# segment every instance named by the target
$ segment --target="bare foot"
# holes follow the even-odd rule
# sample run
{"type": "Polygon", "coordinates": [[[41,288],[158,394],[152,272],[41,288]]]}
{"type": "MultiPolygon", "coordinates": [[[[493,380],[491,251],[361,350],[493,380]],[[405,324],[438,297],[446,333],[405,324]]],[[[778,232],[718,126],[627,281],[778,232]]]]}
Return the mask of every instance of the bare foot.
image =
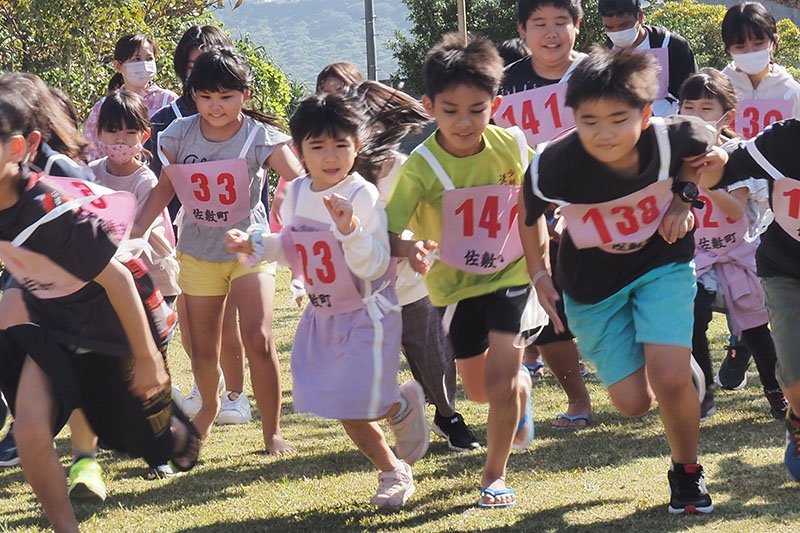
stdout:
{"type": "Polygon", "coordinates": [[[486,488],[490,489],[496,493],[496,497],[484,492],[481,497],[482,504],[488,506],[499,505],[507,505],[515,503],[516,497],[514,493],[508,493],[502,494],[507,488],[504,478],[502,477],[482,486],[486,488]]]}
{"type": "Polygon", "coordinates": [[[283,441],[282,437],[278,434],[274,434],[271,438],[265,439],[266,450],[268,454],[275,455],[288,455],[296,453],[297,450],[283,441]]]}
{"type": "Polygon", "coordinates": [[[198,413],[192,420],[192,422],[200,435],[201,439],[205,440],[211,432],[212,427],[220,409],[220,402],[216,401],[216,406],[209,406],[203,405],[198,413]]]}

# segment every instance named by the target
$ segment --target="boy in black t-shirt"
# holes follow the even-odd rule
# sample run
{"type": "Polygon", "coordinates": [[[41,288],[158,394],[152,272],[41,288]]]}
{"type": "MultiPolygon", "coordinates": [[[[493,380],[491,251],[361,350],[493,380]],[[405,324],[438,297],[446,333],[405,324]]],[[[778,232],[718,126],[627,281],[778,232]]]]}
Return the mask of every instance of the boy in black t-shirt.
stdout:
{"type": "Polygon", "coordinates": [[[555,141],[537,147],[535,157],[527,173],[519,208],[520,220],[538,228],[539,239],[523,241],[530,272],[541,303],[559,332],[563,327],[555,307],[560,298],[548,271],[548,238],[543,214],[551,202],[558,204],[567,226],[559,248],[556,278],[563,289],[564,308],[582,354],[593,362],[616,408],[626,416],[640,416],[649,410],[655,393],[672,456],[670,472],[670,513],[709,513],[713,508],[696,455],[699,426],[699,399],[693,386],[690,354],[693,320],[693,303],[696,287],[692,261],[694,249],[688,200],[696,200],[697,188],[692,184],[672,184],[685,158],[701,155],[715,145],[716,133],[695,117],[652,118],[650,104],[655,96],[656,63],[651,57],[626,50],[615,52],[596,50],[579,64],[569,81],[565,102],[575,113],[576,129],[555,141]]]}
{"type": "Polygon", "coordinates": [[[642,51],[652,50],[655,54],[660,49],[664,49],[668,52],[663,57],[666,61],[668,80],[666,95],[659,95],[652,105],[654,115],[664,117],[677,113],[678,95],[684,81],[698,70],[694,54],[686,39],[662,27],[645,25],[642,9],[650,5],[646,0],[598,0],[598,9],[608,40],[606,44],[607,48],[630,48],[642,51]]]}
{"type": "Polygon", "coordinates": [[[172,406],[170,380],[162,354],[172,329],[169,316],[164,313],[163,299],[138,261],[121,262],[114,258],[120,245],[114,223],[79,207],[90,202],[99,210],[111,205],[83,182],[76,182],[82,191],[75,199],[44,183],[21,162],[41,136],[33,128],[35,108],[28,99],[3,85],[0,77],[0,259],[11,274],[16,287],[2,296],[14,299],[4,307],[13,311],[0,316],[0,386],[15,417],[15,437],[24,474],[56,531],[78,531],[77,522],[68,498],[64,472],[51,442],[75,408],[82,407],[91,426],[109,447],[145,458],[153,468],[171,459],[179,470],[189,470],[198,458],[200,442],[196,432],[183,414],[172,406]]]}

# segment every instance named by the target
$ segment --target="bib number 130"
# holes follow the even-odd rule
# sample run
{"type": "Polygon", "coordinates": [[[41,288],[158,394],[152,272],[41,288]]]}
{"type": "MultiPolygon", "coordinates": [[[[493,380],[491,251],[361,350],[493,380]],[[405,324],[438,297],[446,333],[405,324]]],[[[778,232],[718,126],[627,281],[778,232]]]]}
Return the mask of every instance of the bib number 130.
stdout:
{"type": "MultiPolygon", "coordinates": [[[[228,173],[223,173],[217,176],[214,193],[218,193],[219,202],[223,205],[231,205],[235,203],[237,197],[234,185],[234,178],[232,174],[228,173]]],[[[191,181],[196,187],[193,191],[195,198],[200,202],[209,202],[212,196],[211,185],[207,176],[201,173],[195,173],[190,177],[191,181]]]]}
{"type": "MultiPolygon", "coordinates": [[[[334,282],[336,278],[336,274],[332,258],[331,248],[327,242],[323,241],[317,241],[312,246],[312,258],[316,259],[319,263],[321,268],[314,268],[314,274],[318,280],[324,284],[330,284],[334,282]]],[[[313,280],[309,273],[309,256],[306,247],[302,244],[296,244],[296,249],[301,259],[306,283],[310,286],[314,285],[313,280]]]]}
{"type": "MultiPolygon", "coordinates": [[[[486,230],[489,238],[496,239],[504,227],[499,218],[499,197],[494,195],[490,195],[486,197],[478,219],[477,226],[486,230]]],[[[476,227],[475,220],[475,207],[473,198],[467,198],[455,211],[455,215],[463,215],[463,229],[462,234],[465,238],[474,236],[476,227]]],[[[517,217],[518,207],[515,203],[511,209],[508,221],[508,228],[510,231],[517,217]]]]}

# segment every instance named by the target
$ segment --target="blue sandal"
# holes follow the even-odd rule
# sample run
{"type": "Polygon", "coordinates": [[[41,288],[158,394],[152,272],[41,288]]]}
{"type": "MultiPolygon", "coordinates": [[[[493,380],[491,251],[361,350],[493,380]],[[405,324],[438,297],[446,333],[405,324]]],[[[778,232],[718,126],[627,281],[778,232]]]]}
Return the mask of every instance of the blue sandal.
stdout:
{"type": "Polygon", "coordinates": [[[539,379],[543,378],[543,374],[536,373],[544,367],[544,363],[541,361],[531,365],[525,364],[521,365],[529,372],[531,379],[539,379]]]}
{"type": "Polygon", "coordinates": [[[492,489],[489,487],[483,487],[480,492],[480,497],[477,504],[478,508],[487,508],[485,509],[493,508],[497,509],[508,508],[516,506],[516,494],[514,489],[508,488],[497,490],[492,489]],[[511,494],[515,496],[515,500],[511,502],[490,504],[483,501],[483,496],[490,496],[495,499],[496,497],[511,494]]]}
{"type": "Polygon", "coordinates": [[[552,429],[561,430],[578,430],[586,428],[591,422],[590,415],[586,414],[580,414],[573,416],[567,415],[569,414],[560,413],[555,416],[555,420],[562,419],[569,421],[569,425],[565,426],[551,425],[552,429]],[[579,421],[583,420],[587,423],[584,425],[575,425],[575,422],[579,421]]]}

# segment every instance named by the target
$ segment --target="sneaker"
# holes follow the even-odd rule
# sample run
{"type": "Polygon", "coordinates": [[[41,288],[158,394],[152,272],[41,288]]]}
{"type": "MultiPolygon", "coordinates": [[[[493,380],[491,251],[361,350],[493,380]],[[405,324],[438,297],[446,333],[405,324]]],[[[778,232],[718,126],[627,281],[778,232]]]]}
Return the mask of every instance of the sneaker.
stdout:
{"type": "Polygon", "coordinates": [[[252,419],[250,405],[246,395],[242,392],[226,391],[222,398],[222,406],[217,418],[218,424],[246,424],[252,419]]]}
{"type": "Polygon", "coordinates": [[[169,463],[162,464],[151,470],[146,474],[145,478],[149,480],[164,479],[178,476],[184,473],[177,470],[178,469],[173,468],[172,464],[168,462],[169,463]]]}
{"type": "MultiPolygon", "coordinates": [[[[194,381],[193,386],[190,392],[183,400],[181,406],[181,410],[190,418],[194,418],[200,410],[202,406],[202,400],[196,381],[194,381]]],[[[224,389],[224,380],[222,375],[220,375],[220,381],[218,387],[218,394],[221,394],[224,389]]],[[[173,392],[173,398],[175,396],[173,392]]]]}
{"type": "Polygon", "coordinates": [[[746,373],[750,363],[751,355],[748,349],[744,345],[736,346],[727,345],[727,354],[716,375],[716,383],[721,387],[728,390],[739,390],[745,387],[747,383],[747,377],[746,373]]]}
{"type": "Polygon", "coordinates": [[[389,419],[389,426],[395,435],[396,443],[397,457],[408,464],[412,464],[423,457],[427,450],[430,436],[425,411],[425,399],[423,390],[420,384],[413,379],[400,386],[400,395],[407,400],[407,409],[404,418],[395,424],[389,419]]]}
{"type": "Polygon", "coordinates": [[[787,410],[786,425],[787,430],[786,437],[785,464],[790,474],[795,480],[800,482],[800,421],[794,419],[791,415],[791,410],[787,410]]]}
{"type": "Polygon", "coordinates": [[[5,437],[0,442],[0,466],[5,466],[5,467],[18,465],[20,461],[17,453],[17,449],[13,434],[13,422],[5,437]]]}
{"type": "Polygon", "coordinates": [[[106,498],[106,488],[102,478],[102,470],[96,459],[85,457],[76,462],[70,467],[69,476],[69,495],[70,499],[80,501],[96,503],[102,503],[106,498]]]}
{"type": "Polygon", "coordinates": [[[451,418],[447,418],[439,415],[438,410],[434,417],[432,427],[433,433],[447,440],[448,446],[451,450],[458,451],[467,451],[481,449],[481,446],[476,437],[464,421],[462,415],[457,413],[451,418]]]}
{"type": "Polygon", "coordinates": [[[698,464],[689,464],[683,465],[673,464],[673,468],[668,471],[668,476],[671,497],[668,509],[670,514],[690,514],[709,513],[713,511],[713,505],[705,484],[703,467],[698,464]]]}
{"type": "Polygon", "coordinates": [[[403,506],[415,490],[412,473],[410,466],[404,462],[400,461],[403,471],[389,471],[381,472],[378,477],[379,485],[375,496],[371,498],[370,503],[379,507],[397,509],[403,506]]]}
{"type": "Polygon", "coordinates": [[[703,422],[716,413],[717,410],[715,405],[713,392],[709,389],[707,389],[703,400],[700,406],[700,421],[703,422]]]}
{"type": "Polygon", "coordinates": [[[781,389],[776,389],[769,391],[765,391],[765,396],[770,404],[770,413],[772,417],[778,420],[785,420],[788,408],[788,403],[781,389]]]}

